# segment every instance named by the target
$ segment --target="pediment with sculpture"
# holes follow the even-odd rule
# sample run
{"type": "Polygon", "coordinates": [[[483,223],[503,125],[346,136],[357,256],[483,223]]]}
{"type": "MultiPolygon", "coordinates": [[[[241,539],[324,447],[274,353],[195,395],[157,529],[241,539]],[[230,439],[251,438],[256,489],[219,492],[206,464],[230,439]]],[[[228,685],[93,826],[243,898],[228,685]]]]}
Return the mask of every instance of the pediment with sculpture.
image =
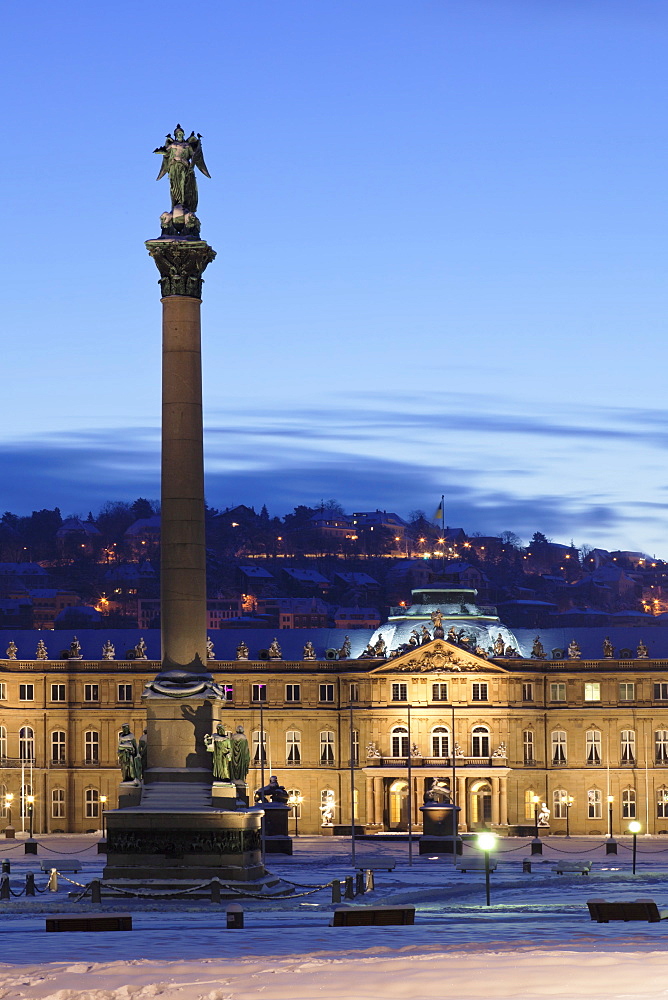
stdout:
{"type": "Polygon", "coordinates": [[[468,673],[472,672],[505,673],[503,669],[490,661],[455,647],[443,640],[434,640],[413,650],[391,659],[371,671],[372,676],[377,674],[446,672],[468,673]]]}

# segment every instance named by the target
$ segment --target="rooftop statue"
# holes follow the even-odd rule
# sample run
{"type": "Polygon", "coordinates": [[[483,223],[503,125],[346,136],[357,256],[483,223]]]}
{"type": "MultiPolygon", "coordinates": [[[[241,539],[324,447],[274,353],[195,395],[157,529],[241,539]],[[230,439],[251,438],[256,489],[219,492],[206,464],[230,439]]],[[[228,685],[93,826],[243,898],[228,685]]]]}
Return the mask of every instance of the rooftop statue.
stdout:
{"type": "Polygon", "coordinates": [[[115,647],[113,643],[108,639],[104,644],[102,650],[102,660],[113,660],[115,657],[115,647]]]}
{"type": "Polygon", "coordinates": [[[538,635],[533,641],[532,654],[532,658],[542,659],[545,658],[545,654],[544,647],[538,635]]]}
{"type": "Polygon", "coordinates": [[[614,655],[614,648],[608,636],[603,641],[603,653],[605,658],[612,658],[614,655]]]}
{"type": "Polygon", "coordinates": [[[248,660],[249,656],[249,650],[247,644],[242,640],[237,647],[236,654],[236,660],[248,660]]]}
{"type": "Polygon", "coordinates": [[[640,640],[637,647],[637,658],[642,658],[644,659],[648,658],[648,649],[646,645],[640,640]]]}
{"type": "Polygon", "coordinates": [[[18,649],[17,645],[16,645],[13,640],[9,642],[6,652],[7,659],[15,660],[18,649]]]}
{"type": "Polygon", "coordinates": [[[581,651],[579,645],[575,640],[571,640],[568,647],[568,659],[580,659],[581,651]]]}
{"type": "Polygon", "coordinates": [[[41,638],[37,643],[36,654],[36,659],[43,660],[48,659],[48,652],[44,642],[41,638]]]}
{"type": "Polygon", "coordinates": [[[207,637],[207,641],[206,645],[207,649],[207,659],[215,659],[215,653],[214,644],[210,637],[207,637]]]}
{"type": "Polygon", "coordinates": [[[351,649],[351,645],[349,636],[345,634],[344,639],[342,646],[339,651],[339,659],[345,659],[350,657],[351,649]]]}

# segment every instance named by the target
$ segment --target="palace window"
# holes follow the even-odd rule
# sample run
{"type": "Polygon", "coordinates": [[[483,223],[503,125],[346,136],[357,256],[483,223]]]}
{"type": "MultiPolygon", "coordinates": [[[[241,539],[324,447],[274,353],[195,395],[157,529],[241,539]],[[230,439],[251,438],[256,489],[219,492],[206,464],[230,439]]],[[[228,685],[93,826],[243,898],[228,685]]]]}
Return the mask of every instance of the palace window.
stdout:
{"type": "Polygon", "coordinates": [[[5,726],[0,726],[0,759],[3,759],[7,757],[7,731],[5,726]]]}
{"type": "Polygon", "coordinates": [[[333,731],[322,731],[320,734],[320,764],[333,765],[335,761],[334,748],[335,750],[335,735],[333,731]]]}
{"type": "Polygon", "coordinates": [[[334,684],[319,684],[319,701],[331,703],[334,702],[334,684]]]}
{"type": "Polygon", "coordinates": [[[601,732],[597,730],[589,730],[586,734],[586,763],[592,765],[600,765],[601,761],[601,743],[602,739],[601,732]]]}
{"type": "Polygon", "coordinates": [[[568,793],[562,789],[555,789],[553,792],[553,805],[552,810],[554,819],[565,819],[567,814],[567,807],[568,793]]]}
{"type": "Polygon", "coordinates": [[[96,819],[99,817],[99,791],[96,789],[90,788],[85,790],[85,818],[96,819]]]}
{"type": "Polygon", "coordinates": [[[359,684],[356,682],[354,682],[349,684],[349,702],[359,702],[359,684]]]}
{"type": "Polygon", "coordinates": [[[95,731],[87,731],[85,734],[85,763],[90,764],[99,762],[99,733],[95,731]]]}
{"type": "Polygon", "coordinates": [[[526,789],[524,797],[524,818],[528,820],[535,820],[535,815],[534,793],[533,789],[526,789]]]}
{"type": "Polygon", "coordinates": [[[51,684],[51,701],[58,702],[65,702],[66,698],[66,688],[65,684],[51,684]]]}
{"type": "Polygon", "coordinates": [[[601,684],[598,682],[585,682],[584,687],[584,702],[596,702],[600,701],[601,684]]]}
{"type": "Polygon", "coordinates": [[[565,731],[553,731],[551,735],[552,759],[552,764],[565,764],[567,760],[567,735],[565,731]]]}
{"type": "Polygon", "coordinates": [[[531,764],[535,763],[535,755],[534,732],[529,730],[523,732],[523,758],[524,764],[531,764]]]}
{"type": "Polygon", "coordinates": [[[19,799],[19,816],[25,819],[29,817],[29,807],[28,798],[33,795],[33,790],[31,784],[23,784],[21,787],[19,799]]]}
{"type": "Polygon", "coordinates": [[[301,688],[300,684],[291,683],[293,684],[286,684],[285,691],[285,698],[286,702],[301,702],[301,688]]]}
{"type": "Polygon", "coordinates": [[[62,764],[66,762],[66,733],[63,731],[54,731],[51,735],[51,759],[52,763],[62,764]]]}
{"type": "Polygon", "coordinates": [[[624,702],[635,701],[635,682],[620,682],[619,687],[619,700],[624,702]]]}
{"type": "Polygon", "coordinates": [[[234,699],[234,689],[233,685],[227,684],[225,685],[221,685],[224,695],[224,700],[231,703],[234,699]]]}
{"type": "Polygon", "coordinates": [[[99,702],[99,684],[84,684],[84,702],[99,702]]]}
{"type": "Polygon", "coordinates": [[[668,730],[660,730],[655,732],[655,757],[656,763],[664,764],[668,763],[668,730]]]}
{"type": "Polygon", "coordinates": [[[602,792],[597,789],[589,789],[587,793],[587,814],[589,819],[602,819],[602,792]]]}
{"type": "Polygon", "coordinates": [[[523,682],[522,687],[522,700],[526,702],[534,702],[534,686],[533,682],[523,682]]]}
{"type": "MultiPolygon", "coordinates": [[[[302,818],[301,802],[300,802],[291,807],[293,810],[293,816],[298,820],[302,818]]],[[[303,795],[299,789],[292,788],[287,790],[289,798],[297,799],[303,795]]]]}
{"type": "Polygon", "coordinates": [[[434,683],[432,686],[432,700],[435,701],[447,702],[448,698],[448,687],[447,683],[434,683]]]}
{"type": "Polygon", "coordinates": [[[631,788],[627,788],[622,791],[622,819],[634,819],[636,816],[636,794],[635,790],[631,788]]]}
{"type": "Polygon", "coordinates": [[[7,690],[6,683],[1,681],[0,686],[0,700],[6,700],[7,698],[7,690]]]}
{"type": "Polygon", "coordinates": [[[620,754],[622,763],[634,763],[636,756],[635,748],[636,742],[635,732],[632,730],[626,730],[620,732],[620,754]]]}
{"type": "Polygon", "coordinates": [[[286,732],[286,764],[301,764],[301,732],[292,730],[286,732]]]}
{"type": "Polygon", "coordinates": [[[117,700],[121,702],[132,702],[133,698],[133,689],[131,684],[121,683],[123,684],[118,684],[118,693],[117,700]]]}
{"type": "Polygon", "coordinates": [[[261,683],[251,684],[251,698],[252,702],[267,702],[267,685],[261,683]]]}
{"type": "Polygon", "coordinates": [[[400,701],[404,702],[407,701],[407,683],[392,683],[391,688],[391,700],[394,702],[400,701]]]}
{"type": "Polygon", "coordinates": [[[34,701],[34,684],[19,684],[19,700],[24,701],[34,701]]]}
{"type": "Polygon", "coordinates": [[[431,733],[432,741],[432,757],[444,758],[449,756],[449,732],[447,728],[443,726],[433,728],[431,733]]]}
{"type": "Polygon", "coordinates": [[[260,731],[256,731],[252,733],[252,756],[254,765],[260,765],[262,762],[267,763],[267,735],[266,730],[263,733],[263,738],[261,742],[260,737],[260,731]],[[262,760],[261,757],[260,745],[262,741],[262,760]]]}
{"type": "Polygon", "coordinates": [[[51,816],[55,819],[61,819],[65,817],[65,791],[61,788],[53,788],[51,794],[51,816]]]}
{"type": "Polygon", "coordinates": [[[359,730],[353,729],[352,732],[351,744],[352,756],[352,762],[355,766],[359,764],[359,730]]]}
{"type": "Polygon", "coordinates": [[[472,757],[489,757],[490,749],[490,738],[488,728],[484,726],[478,726],[473,729],[471,739],[472,757]]]}
{"type": "Polygon", "coordinates": [[[409,753],[409,740],[407,727],[402,726],[396,726],[392,729],[391,738],[392,757],[399,758],[404,757],[408,757],[409,753]]]}
{"type": "Polygon", "coordinates": [[[660,786],[657,790],[657,818],[668,819],[668,788],[665,786],[660,786]]]}
{"type": "Polygon", "coordinates": [[[550,701],[555,702],[566,702],[566,683],[550,683],[550,701]]]}
{"type": "Polygon", "coordinates": [[[476,702],[488,700],[488,684],[484,682],[476,682],[472,684],[472,701],[476,702]]]}
{"type": "Polygon", "coordinates": [[[19,732],[19,757],[21,761],[34,761],[35,757],[35,749],[34,732],[32,728],[27,726],[21,728],[19,732]]]}
{"type": "Polygon", "coordinates": [[[668,683],[654,683],[653,687],[654,691],[654,700],[668,700],[668,683]]]}

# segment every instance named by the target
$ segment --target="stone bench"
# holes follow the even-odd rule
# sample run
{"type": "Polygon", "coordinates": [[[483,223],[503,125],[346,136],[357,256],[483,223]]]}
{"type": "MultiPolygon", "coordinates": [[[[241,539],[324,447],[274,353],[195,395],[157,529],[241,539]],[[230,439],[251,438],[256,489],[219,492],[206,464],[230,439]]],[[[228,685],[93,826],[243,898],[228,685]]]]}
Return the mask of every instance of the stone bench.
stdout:
{"type": "Polygon", "coordinates": [[[390,872],[394,870],[397,864],[394,860],[377,856],[361,857],[357,856],[354,865],[355,870],[365,871],[366,870],[376,871],[383,870],[390,872]]]}
{"type": "Polygon", "coordinates": [[[82,869],[82,861],[72,858],[54,858],[49,860],[41,860],[40,867],[43,872],[49,872],[54,868],[60,872],[80,872],[82,869]]]}
{"type": "Polygon", "coordinates": [[[362,906],[358,907],[340,906],[334,909],[333,918],[329,925],[335,927],[364,926],[413,925],[415,921],[415,906],[406,904],[391,906],[362,906]]]}
{"type": "Polygon", "coordinates": [[[125,913],[109,913],[107,914],[57,914],[47,917],[45,931],[50,932],[97,932],[132,931],[132,915],[125,913]]]}
{"type": "Polygon", "coordinates": [[[550,869],[557,874],[567,874],[574,873],[584,875],[589,875],[592,865],[592,861],[559,861],[550,869]]]}
{"type": "Polygon", "coordinates": [[[601,923],[618,920],[627,922],[632,921],[658,922],[668,917],[668,910],[659,910],[655,901],[650,898],[640,898],[630,901],[607,901],[603,899],[589,899],[587,903],[591,919],[601,923]]]}
{"type": "MultiPolygon", "coordinates": [[[[485,871],[486,867],[485,856],[476,855],[467,857],[463,856],[458,859],[456,863],[456,869],[461,872],[472,871],[485,871]]],[[[495,871],[498,862],[496,858],[489,857],[489,871],[495,871]]]]}

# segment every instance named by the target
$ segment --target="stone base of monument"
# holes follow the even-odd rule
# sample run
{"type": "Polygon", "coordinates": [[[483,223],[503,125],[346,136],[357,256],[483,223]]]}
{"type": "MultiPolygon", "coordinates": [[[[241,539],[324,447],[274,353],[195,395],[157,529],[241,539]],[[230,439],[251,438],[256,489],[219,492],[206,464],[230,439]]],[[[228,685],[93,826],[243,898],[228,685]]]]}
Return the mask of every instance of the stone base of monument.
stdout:
{"type": "MultiPolygon", "coordinates": [[[[328,836],[343,836],[348,837],[352,836],[351,827],[350,825],[340,824],[334,824],[332,825],[327,825],[320,828],[321,835],[328,836]]],[[[360,825],[355,825],[354,830],[355,837],[361,837],[365,835],[365,828],[360,825]]]]}
{"type": "Polygon", "coordinates": [[[461,854],[462,846],[457,834],[458,815],[460,808],[449,803],[428,802],[420,808],[423,818],[423,833],[419,840],[419,854],[461,854]]]}
{"type": "Polygon", "coordinates": [[[264,811],[265,849],[266,854],[274,854],[278,853],[292,855],[293,851],[293,843],[288,831],[288,821],[291,807],[282,803],[263,803],[253,808],[264,811]]]}

